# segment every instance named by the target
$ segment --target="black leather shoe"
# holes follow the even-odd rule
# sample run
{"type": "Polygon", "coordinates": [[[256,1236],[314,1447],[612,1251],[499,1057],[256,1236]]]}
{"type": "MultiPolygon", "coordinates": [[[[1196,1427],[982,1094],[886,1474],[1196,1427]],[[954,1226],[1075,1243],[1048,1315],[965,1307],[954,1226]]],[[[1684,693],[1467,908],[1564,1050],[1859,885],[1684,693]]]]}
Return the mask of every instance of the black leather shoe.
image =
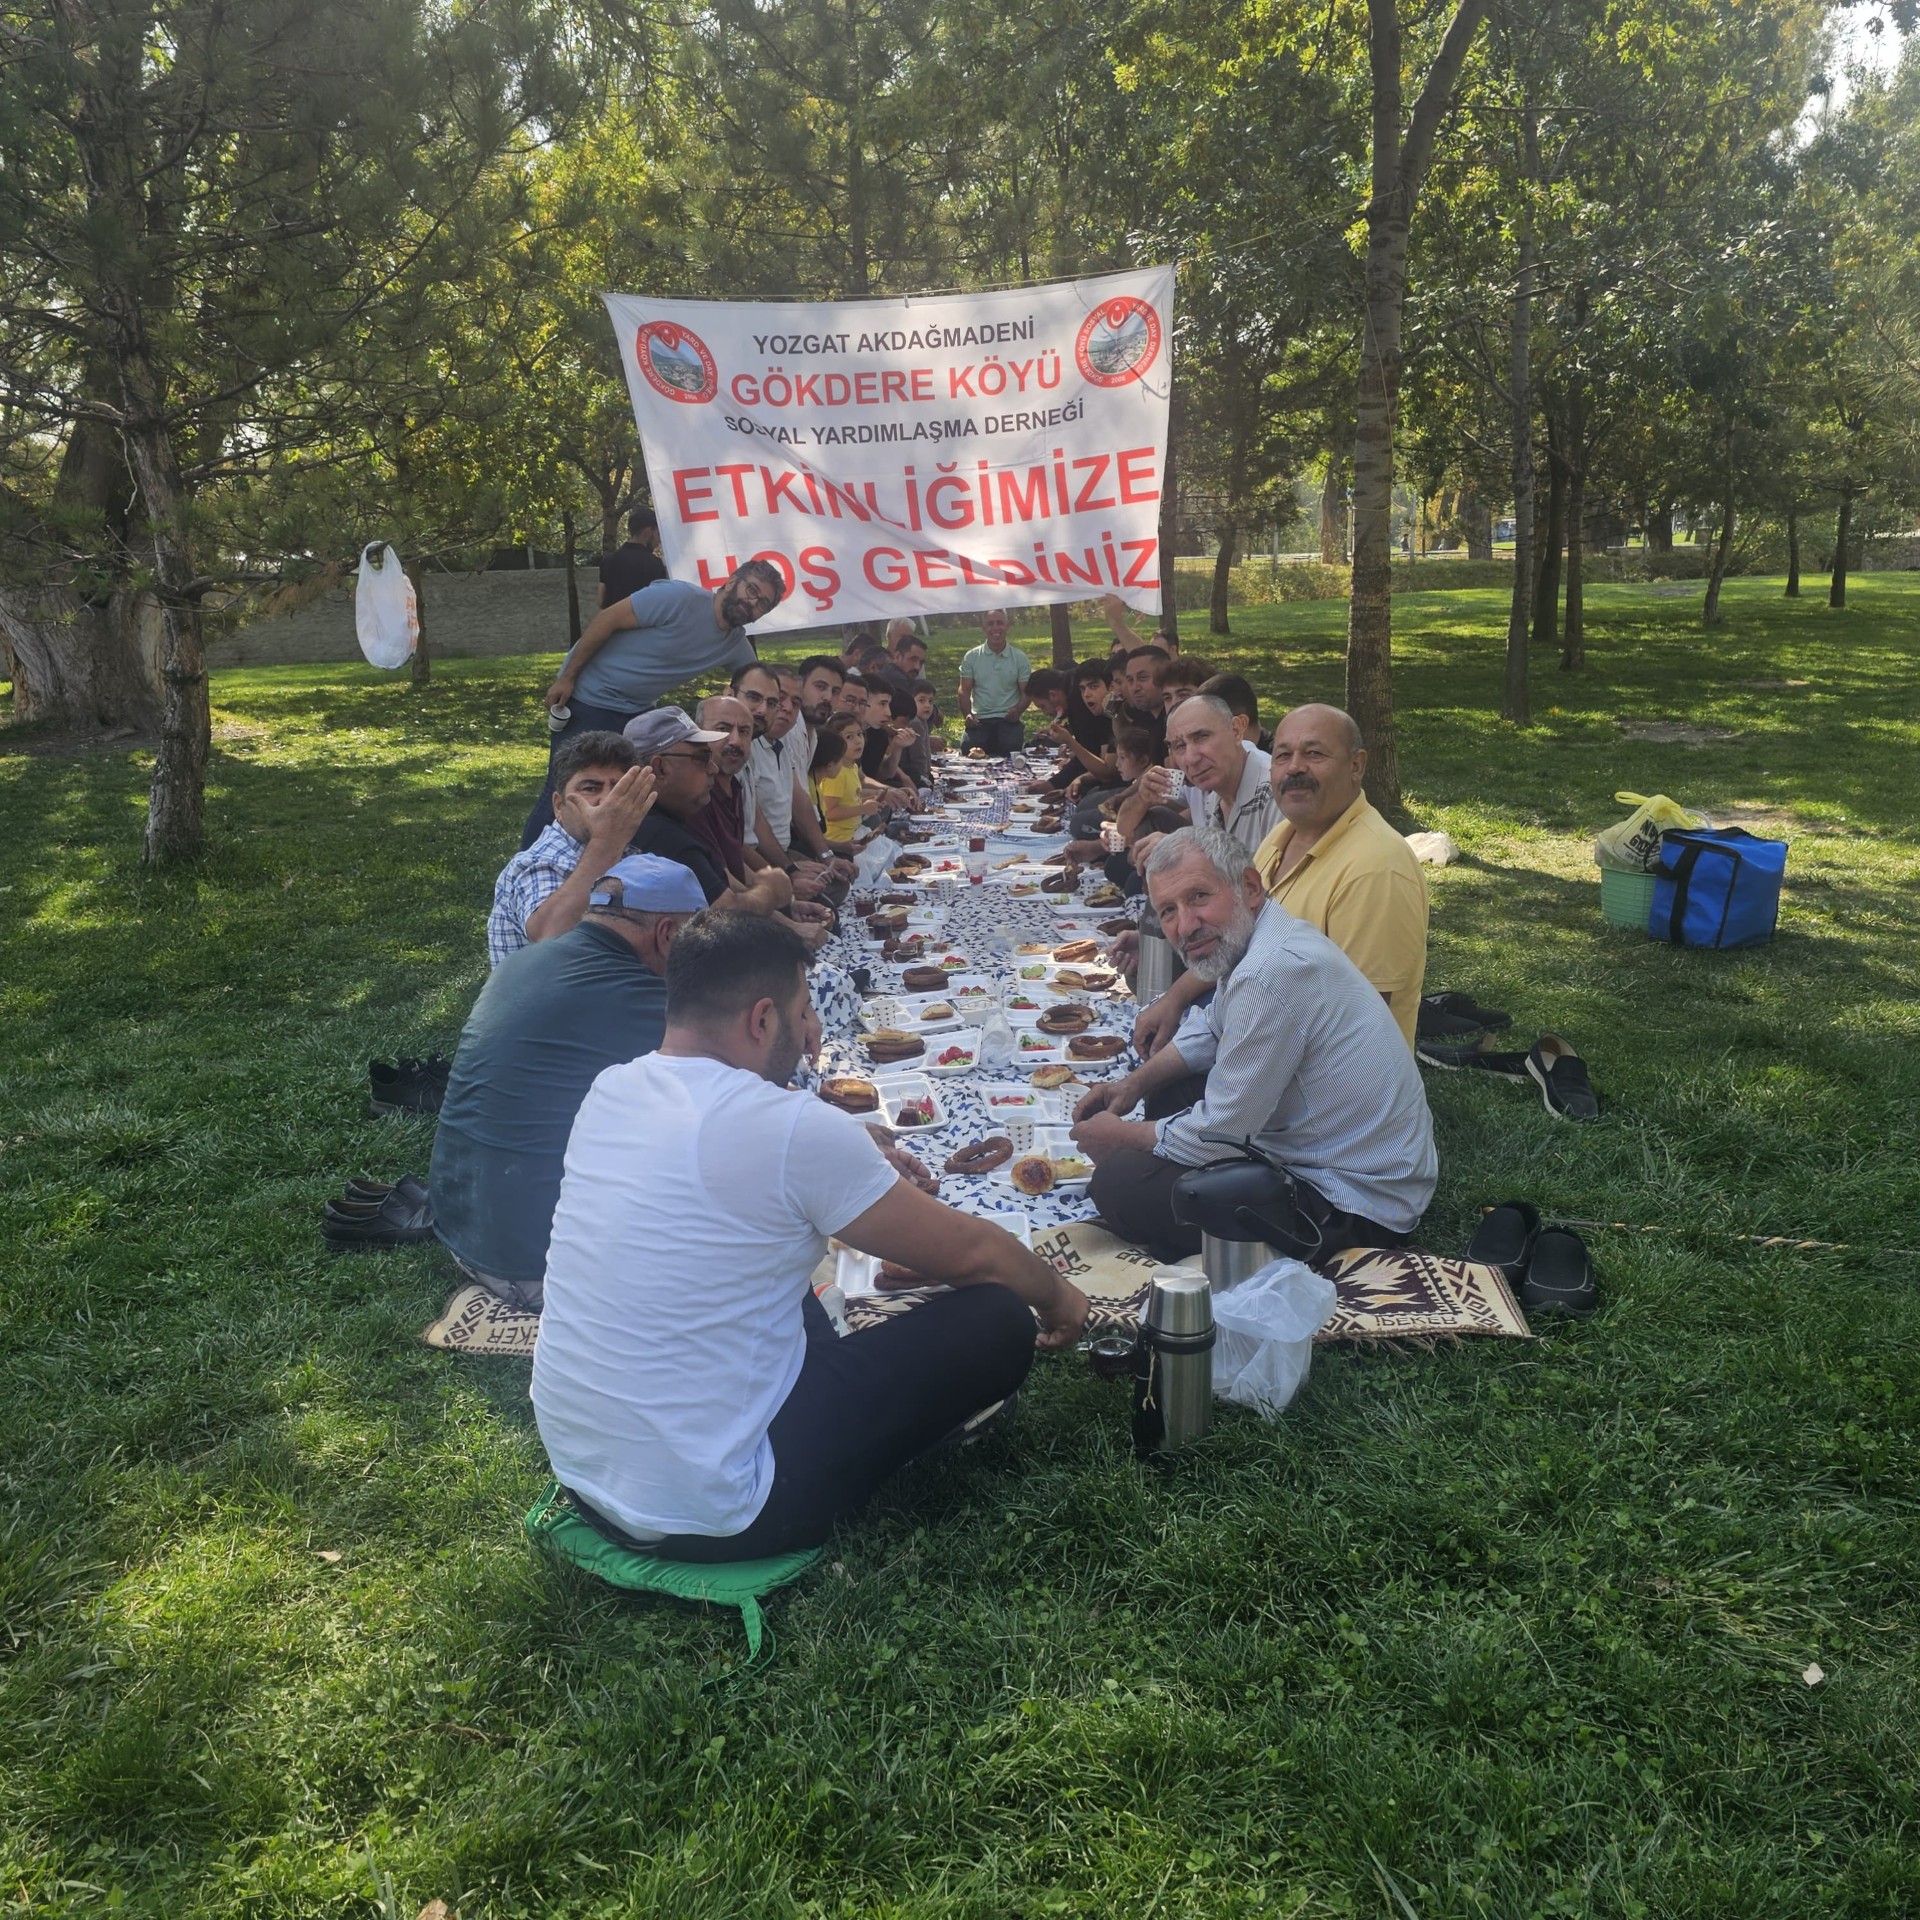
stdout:
{"type": "Polygon", "coordinates": [[[1525,1279],[1528,1264],[1540,1232],[1540,1217],[1537,1208],[1525,1201],[1509,1200],[1484,1213],[1462,1255],[1467,1261],[1496,1266],[1512,1286],[1519,1287],[1525,1279]]]}
{"type": "Polygon", "coordinates": [[[1519,1294],[1520,1304],[1528,1313],[1555,1312],[1576,1318],[1590,1317],[1598,1307],[1597,1282],[1589,1252],[1579,1235],[1566,1229],[1545,1229],[1538,1234],[1519,1294]]]}

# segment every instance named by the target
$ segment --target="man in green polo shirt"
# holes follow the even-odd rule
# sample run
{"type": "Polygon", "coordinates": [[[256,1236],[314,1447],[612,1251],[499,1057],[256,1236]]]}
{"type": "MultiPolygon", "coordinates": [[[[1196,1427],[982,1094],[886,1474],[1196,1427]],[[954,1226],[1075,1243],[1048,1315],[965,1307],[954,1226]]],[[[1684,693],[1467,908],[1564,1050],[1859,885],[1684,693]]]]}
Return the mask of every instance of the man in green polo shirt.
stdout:
{"type": "Polygon", "coordinates": [[[995,608],[982,615],[983,644],[970,650],[962,660],[957,694],[965,723],[965,746],[970,749],[978,747],[986,754],[1005,757],[1019,750],[1025,742],[1020,717],[1027,707],[1026,688],[1031,669],[1027,655],[1008,644],[1008,615],[995,608]]]}

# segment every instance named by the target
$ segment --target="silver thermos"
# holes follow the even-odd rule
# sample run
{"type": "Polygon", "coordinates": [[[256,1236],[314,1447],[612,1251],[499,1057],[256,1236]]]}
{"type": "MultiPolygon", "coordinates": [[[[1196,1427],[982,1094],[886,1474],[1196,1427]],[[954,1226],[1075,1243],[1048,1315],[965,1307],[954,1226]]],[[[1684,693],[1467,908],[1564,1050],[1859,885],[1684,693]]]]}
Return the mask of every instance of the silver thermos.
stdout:
{"type": "Polygon", "coordinates": [[[1214,1291],[1230,1290],[1282,1255],[1263,1241],[1226,1239],[1203,1231],[1201,1245],[1201,1264],[1214,1291]]]}
{"type": "Polygon", "coordinates": [[[1183,1266],[1157,1270],[1143,1311],[1133,1364],[1133,1437],[1136,1454],[1182,1448],[1202,1438],[1210,1428],[1213,1388],[1212,1351],[1216,1337],[1209,1283],[1204,1274],[1183,1266]]]}
{"type": "Polygon", "coordinates": [[[1141,1007],[1150,1005],[1169,989],[1178,973],[1173,946],[1163,937],[1159,921],[1150,906],[1142,910],[1138,933],[1138,957],[1134,988],[1135,999],[1141,1007]]]}

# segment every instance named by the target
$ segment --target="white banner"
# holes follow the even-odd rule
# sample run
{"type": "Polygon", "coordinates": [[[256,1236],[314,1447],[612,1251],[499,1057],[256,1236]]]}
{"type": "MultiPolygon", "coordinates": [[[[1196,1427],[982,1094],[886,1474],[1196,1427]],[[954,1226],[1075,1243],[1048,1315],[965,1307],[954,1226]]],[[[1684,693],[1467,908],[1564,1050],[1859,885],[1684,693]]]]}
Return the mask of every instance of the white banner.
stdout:
{"type": "Polygon", "coordinates": [[[774,562],[791,591],[758,631],[1094,598],[1112,591],[1137,609],[1159,610],[1158,520],[1168,421],[1173,269],[1164,267],[1003,292],[840,303],[735,304],[604,295],[627,372],[667,562],[674,577],[713,587],[750,556],[774,562]]]}

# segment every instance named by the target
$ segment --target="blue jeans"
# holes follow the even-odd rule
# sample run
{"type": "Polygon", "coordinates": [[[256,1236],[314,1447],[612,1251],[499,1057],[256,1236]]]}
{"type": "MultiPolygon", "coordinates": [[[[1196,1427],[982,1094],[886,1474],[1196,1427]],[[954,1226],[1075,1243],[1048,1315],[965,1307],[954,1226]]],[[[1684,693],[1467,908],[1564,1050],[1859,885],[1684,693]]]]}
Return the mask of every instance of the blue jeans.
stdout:
{"type": "Polygon", "coordinates": [[[1023,749],[1025,742],[1024,726],[1018,717],[984,717],[976,715],[966,722],[964,745],[970,749],[978,745],[989,756],[1006,757],[1023,749]]]}

